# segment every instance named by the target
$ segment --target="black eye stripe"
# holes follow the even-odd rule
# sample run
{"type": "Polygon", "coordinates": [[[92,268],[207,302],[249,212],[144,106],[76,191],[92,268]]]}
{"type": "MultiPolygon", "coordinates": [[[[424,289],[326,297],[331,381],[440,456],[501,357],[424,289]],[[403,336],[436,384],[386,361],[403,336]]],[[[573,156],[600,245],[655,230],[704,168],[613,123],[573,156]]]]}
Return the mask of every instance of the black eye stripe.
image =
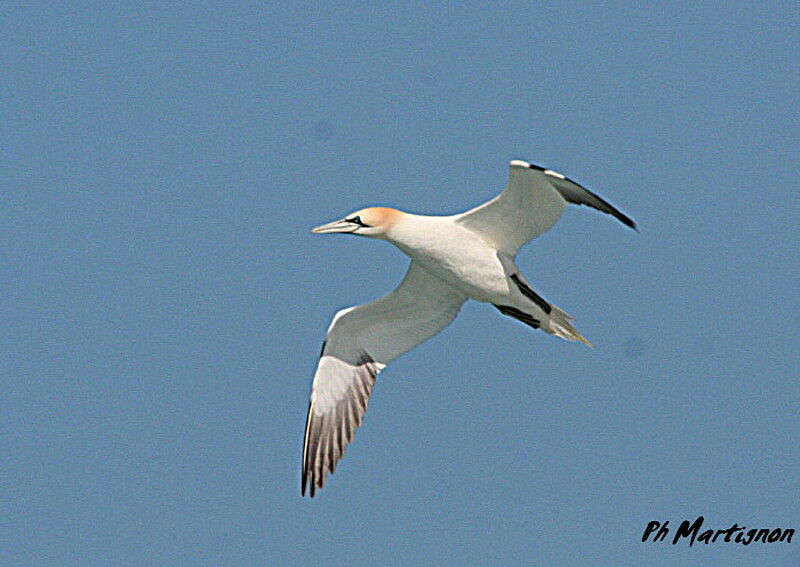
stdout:
{"type": "Polygon", "coordinates": [[[360,216],[356,216],[348,219],[344,219],[348,222],[350,222],[358,225],[361,227],[370,227],[361,220],[360,216]]]}

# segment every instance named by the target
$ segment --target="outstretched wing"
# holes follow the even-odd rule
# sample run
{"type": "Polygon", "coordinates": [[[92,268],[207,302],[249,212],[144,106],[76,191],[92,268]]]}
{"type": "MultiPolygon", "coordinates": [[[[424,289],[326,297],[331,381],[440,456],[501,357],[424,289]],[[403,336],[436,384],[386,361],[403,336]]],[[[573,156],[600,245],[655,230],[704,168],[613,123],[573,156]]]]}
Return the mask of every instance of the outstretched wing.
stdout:
{"type": "Polygon", "coordinates": [[[373,302],[340,311],[336,314],[329,329],[313,381],[304,440],[302,482],[301,492],[305,495],[307,485],[313,498],[317,489],[322,488],[328,474],[333,472],[363,418],[376,376],[390,361],[441,331],[455,318],[465,299],[463,295],[416,264],[412,262],[401,284],[391,293],[373,302]]]}
{"type": "Polygon", "coordinates": [[[516,254],[520,247],[551,228],[560,218],[567,203],[587,205],[612,215],[628,226],[635,228],[634,222],[606,201],[560,173],[518,160],[510,161],[510,173],[508,183],[504,191],[493,199],[456,217],[457,222],[479,234],[498,249],[512,256],[516,254]]]}

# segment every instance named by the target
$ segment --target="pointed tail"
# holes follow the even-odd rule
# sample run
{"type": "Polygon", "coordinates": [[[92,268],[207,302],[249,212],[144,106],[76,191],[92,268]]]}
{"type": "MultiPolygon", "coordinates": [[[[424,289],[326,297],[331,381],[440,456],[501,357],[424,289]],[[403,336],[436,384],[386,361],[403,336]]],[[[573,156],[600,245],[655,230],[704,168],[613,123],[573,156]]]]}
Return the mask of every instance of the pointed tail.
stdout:
{"type": "Polygon", "coordinates": [[[567,340],[579,341],[592,348],[594,346],[584,337],[580,333],[571,322],[575,320],[572,316],[556,306],[551,304],[552,310],[549,316],[549,324],[542,327],[546,332],[567,340]]]}

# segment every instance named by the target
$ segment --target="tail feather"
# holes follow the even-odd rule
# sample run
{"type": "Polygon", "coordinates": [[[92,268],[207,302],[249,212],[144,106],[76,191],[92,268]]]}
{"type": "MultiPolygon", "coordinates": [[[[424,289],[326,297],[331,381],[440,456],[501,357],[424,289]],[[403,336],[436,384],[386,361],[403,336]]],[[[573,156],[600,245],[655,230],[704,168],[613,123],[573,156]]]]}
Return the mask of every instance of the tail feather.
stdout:
{"type": "Polygon", "coordinates": [[[570,323],[576,319],[556,306],[551,304],[552,310],[549,316],[549,325],[541,327],[547,332],[554,335],[567,340],[578,341],[592,348],[593,344],[580,334],[580,332],[570,323]]]}

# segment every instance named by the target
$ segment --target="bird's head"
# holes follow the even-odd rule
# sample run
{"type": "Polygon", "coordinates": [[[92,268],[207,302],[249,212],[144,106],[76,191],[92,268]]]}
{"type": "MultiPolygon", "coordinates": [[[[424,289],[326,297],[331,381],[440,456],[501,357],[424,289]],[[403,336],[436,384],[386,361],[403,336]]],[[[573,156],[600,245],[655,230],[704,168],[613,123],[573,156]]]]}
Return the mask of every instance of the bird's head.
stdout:
{"type": "Polygon", "coordinates": [[[400,210],[384,207],[371,207],[356,211],[339,220],[316,227],[311,232],[317,234],[338,233],[353,234],[376,238],[384,238],[387,233],[403,214],[400,210]]]}

